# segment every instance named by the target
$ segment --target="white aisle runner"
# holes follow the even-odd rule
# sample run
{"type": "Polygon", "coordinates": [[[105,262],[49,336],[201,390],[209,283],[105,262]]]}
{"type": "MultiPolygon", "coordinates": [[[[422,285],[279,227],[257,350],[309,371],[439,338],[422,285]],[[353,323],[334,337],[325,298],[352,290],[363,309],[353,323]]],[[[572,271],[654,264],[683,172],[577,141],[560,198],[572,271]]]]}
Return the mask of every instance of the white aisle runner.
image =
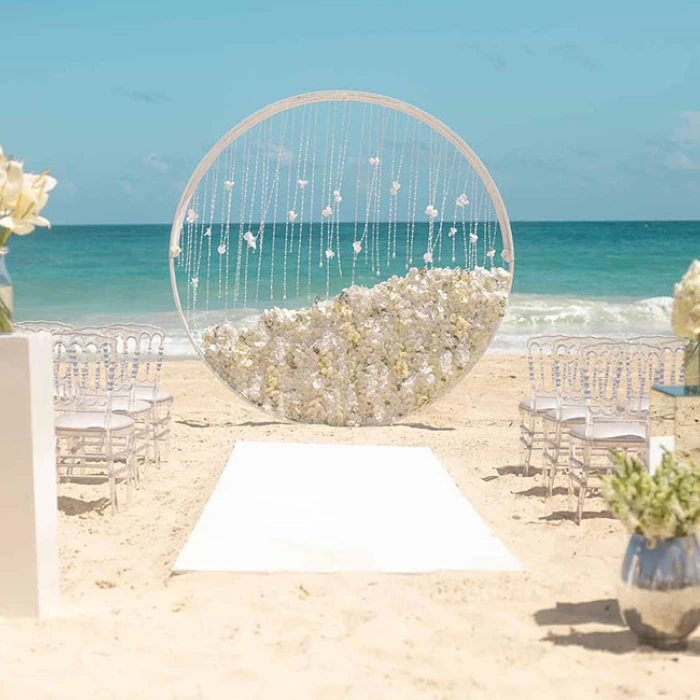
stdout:
{"type": "Polygon", "coordinates": [[[408,573],[447,570],[522,571],[522,567],[463,496],[431,450],[424,447],[381,447],[240,442],[236,445],[215,490],[175,564],[174,571],[305,572],[362,571],[408,573]]]}

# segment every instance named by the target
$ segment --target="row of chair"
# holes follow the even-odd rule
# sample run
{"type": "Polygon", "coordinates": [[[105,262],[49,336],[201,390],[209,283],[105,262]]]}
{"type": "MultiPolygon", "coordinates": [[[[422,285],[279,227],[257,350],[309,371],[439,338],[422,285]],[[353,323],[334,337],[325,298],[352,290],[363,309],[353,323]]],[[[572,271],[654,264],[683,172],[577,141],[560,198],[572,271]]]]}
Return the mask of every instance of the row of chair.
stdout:
{"type": "Polygon", "coordinates": [[[16,324],[18,332],[50,332],[53,340],[53,359],[57,473],[59,481],[105,472],[109,486],[109,496],[112,509],[116,511],[119,505],[117,483],[126,483],[128,502],[134,483],[144,479],[149,464],[159,465],[169,438],[172,416],[173,396],[160,386],[166,335],[164,329],[144,324],[112,324],[90,327],[78,327],[56,322],[35,321],[16,324]]]}
{"type": "Polygon", "coordinates": [[[530,396],[519,404],[523,474],[528,475],[534,451],[542,452],[542,473],[548,495],[552,494],[557,474],[563,471],[568,476],[570,508],[573,500],[574,490],[578,491],[576,519],[580,523],[591,476],[610,472],[613,467],[613,450],[636,455],[646,460],[648,456],[649,423],[648,419],[649,395],[653,384],[683,384],[684,346],[681,340],[665,336],[641,336],[621,341],[596,336],[537,336],[529,340],[527,345],[530,396]]]}

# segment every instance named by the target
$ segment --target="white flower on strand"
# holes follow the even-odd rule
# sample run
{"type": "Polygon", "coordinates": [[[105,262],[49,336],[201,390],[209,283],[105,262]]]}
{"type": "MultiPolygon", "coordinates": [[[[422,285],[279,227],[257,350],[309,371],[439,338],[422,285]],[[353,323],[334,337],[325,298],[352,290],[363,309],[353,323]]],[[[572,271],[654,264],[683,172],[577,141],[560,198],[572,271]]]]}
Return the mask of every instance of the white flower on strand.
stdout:
{"type": "Polygon", "coordinates": [[[431,204],[426,207],[425,212],[431,220],[437,217],[439,213],[437,209],[431,204]]]}
{"type": "Polygon", "coordinates": [[[674,292],[672,316],[672,326],[675,333],[678,337],[696,339],[700,336],[700,260],[694,260],[681,280],[674,285],[674,292]]]}
{"type": "Polygon", "coordinates": [[[304,189],[309,183],[309,181],[304,179],[297,179],[297,184],[300,189],[304,189]]]}
{"type": "Polygon", "coordinates": [[[198,213],[192,208],[190,208],[187,212],[186,219],[187,223],[191,224],[196,222],[199,217],[198,213]]]}
{"type": "Polygon", "coordinates": [[[170,250],[170,254],[172,258],[176,258],[179,257],[182,251],[179,245],[173,245],[170,250]]]}
{"type": "Polygon", "coordinates": [[[454,237],[457,232],[457,228],[455,227],[451,227],[448,232],[448,236],[452,238],[453,237],[454,237]]]}
{"type": "Polygon", "coordinates": [[[331,249],[326,249],[325,254],[326,258],[330,260],[331,259],[335,257],[335,252],[331,249]]]}
{"type": "Polygon", "coordinates": [[[457,197],[456,201],[456,205],[460,207],[463,207],[469,204],[469,200],[466,194],[462,193],[457,197]]]}
{"type": "Polygon", "coordinates": [[[193,277],[191,280],[191,285],[195,291],[198,287],[199,281],[197,277],[193,277]]]}
{"type": "Polygon", "coordinates": [[[220,255],[224,255],[226,253],[227,249],[225,244],[222,244],[218,246],[217,250],[220,255]]]}
{"type": "Polygon", "coordinates": [[[493,248],[486,253],[487,257],[491,259],[492,260],[494,259],[496,251],[493,248]]]}
{"type": "Polygon", "coordinates": [[[350,286],[341,294],[299,310],[270,308],[251,326],[235,328],[227,324],[212,326],[204,332],[202,349],[209,364],[231,388],[263,410],[298,421],[336,425],[386,424],[421,408],[449,390],[462,379],[486,347],[505,310],[510,274],[502,268],[468,270],[439,268],[410,269],[405,277],[393,277],[372,287],[350,286]]]}
{"type": "Polygon", "coordinates": [[[358,240],[353,242],[353,250],[355,254],[359,254],[362,250],[362,242],[358,240]]]}
{"type": "Polygon", "coordinates": [[[342,202],[342,197],[339,190],[335,190],[333,193],[333,198],[335,203],[339,203],[342,202]]]}
{"type": "Polygon", "coordinates": [[[505,249],[501,252],[501,259],[506,263],[511,263],[512,261],[512,256],[509,250],[505,249]]]}
{"type": "Polygon", "coordinates": [[[205,232],[204,235],[206,237],[211,237],[212,233],[212,231],[211,227],[208,227],[205,232]]]}
{"type": "Polygon", "coordinates": [[[368,159],[370,165],[375,166],[379,165],[380,161],[380,157],[373,156],[368,159]]]}
{"type": "Polygon", "coordinates": [[[470,233],[469,239],[471,243],[475,243],[478,241],[478,237],[479,238],[477,234],[472,232],[473,233],[470,233]]]}
{"type": "Polygon", "coordinates": [[[287,217],[290,222],[294,222],[297,219],[298,215],[294,210],[290,210],[287,215],[287,217]]]}
{"type": "Polygon", "coordinates": [[[400,188],[400,183],[397,181],[393,181],[391,185],[390,192],[390,194],[395,196],[397,195],[400,188]]]}
{"type": "Polygon", "coordinates": [[[432,253],[429,251],[423,255],[423,259],[426,264],[431,264],[433,261],[433,257],[432,253]]]}
{"type": "Polygon", "coordinates": [[[333,215],[333,209],[328,205],[323,209],[321,213],[324,218],[327,218],[333,215]]]}
{"type": "Polygon", "coordinates": [[[224,189],[228,191],[232,190],[233,186],[234,186],[235,182],[231,180],[227,180],[223,182],[224,186],[224,189]]]}
{"type": "Polygon", "coordinates": [[[24,162],[6,158],[0,146],[0,248],[11,235],[25,235],[31,233],[36,226],[51,228],[49,220],[39,215],[49,200],[49,193],[57,184],[57,180],[46,173],[36,174],[23,172],[24,162]]]}
{"type": "Polygon", "coordinates": [[[256,251],[256,246],[257,244],[255,235],[250,231],[248,231],[243,234],[243,240],[245,240],[249,248],[256,251]]]}

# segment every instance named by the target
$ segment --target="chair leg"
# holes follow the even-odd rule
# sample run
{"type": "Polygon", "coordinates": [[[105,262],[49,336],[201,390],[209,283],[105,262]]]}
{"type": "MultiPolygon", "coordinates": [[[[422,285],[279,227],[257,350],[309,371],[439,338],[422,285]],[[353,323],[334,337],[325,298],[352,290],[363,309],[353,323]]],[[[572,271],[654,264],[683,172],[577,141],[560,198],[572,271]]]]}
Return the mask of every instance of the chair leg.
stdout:
{"type": "Polygon", "coordinates": [[[582,518],[585,498],[587,493],[587,479],[588,473],[585,467],[582,471],[579,483],[579,488],[577,512],[577,525],[580,526],[582,518]]]}

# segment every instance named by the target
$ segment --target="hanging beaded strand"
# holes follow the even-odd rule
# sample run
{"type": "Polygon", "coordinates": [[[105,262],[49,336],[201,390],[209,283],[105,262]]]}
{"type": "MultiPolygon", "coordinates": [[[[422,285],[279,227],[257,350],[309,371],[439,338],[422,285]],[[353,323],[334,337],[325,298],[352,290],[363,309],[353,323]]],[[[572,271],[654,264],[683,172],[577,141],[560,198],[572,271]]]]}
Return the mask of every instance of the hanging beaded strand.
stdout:
{"type": "Polygon", "coordinates": [[[359,147],[356,170],[356,182],[355,207],[353,225],[353,255],[351,281],[353,286],[355,283],[356,275],[357,259],[362,249],[362,244],[358,237],[358,229],[359,221],[358,217],[360,198],[361,168],[364,154],[363,149],[365,134],[365,124],[368,105],[365,102],[363,105],[359,143],[359,147]]]}
{"type": "Polygon", "coordinates": [[[312,275],[313,241],[314,216],[316,209],[315,190],[316,192],[316,173],[317,151],[317,140],[319,113],[320,109],[318,104],[313,104],[314,116],[314,133],[312,143],[312,163],[310,176],[311,180],[311,189],[309,207],[308,248],[307,287],[307,300],[311,302],[312,294],[312,275]]]}

